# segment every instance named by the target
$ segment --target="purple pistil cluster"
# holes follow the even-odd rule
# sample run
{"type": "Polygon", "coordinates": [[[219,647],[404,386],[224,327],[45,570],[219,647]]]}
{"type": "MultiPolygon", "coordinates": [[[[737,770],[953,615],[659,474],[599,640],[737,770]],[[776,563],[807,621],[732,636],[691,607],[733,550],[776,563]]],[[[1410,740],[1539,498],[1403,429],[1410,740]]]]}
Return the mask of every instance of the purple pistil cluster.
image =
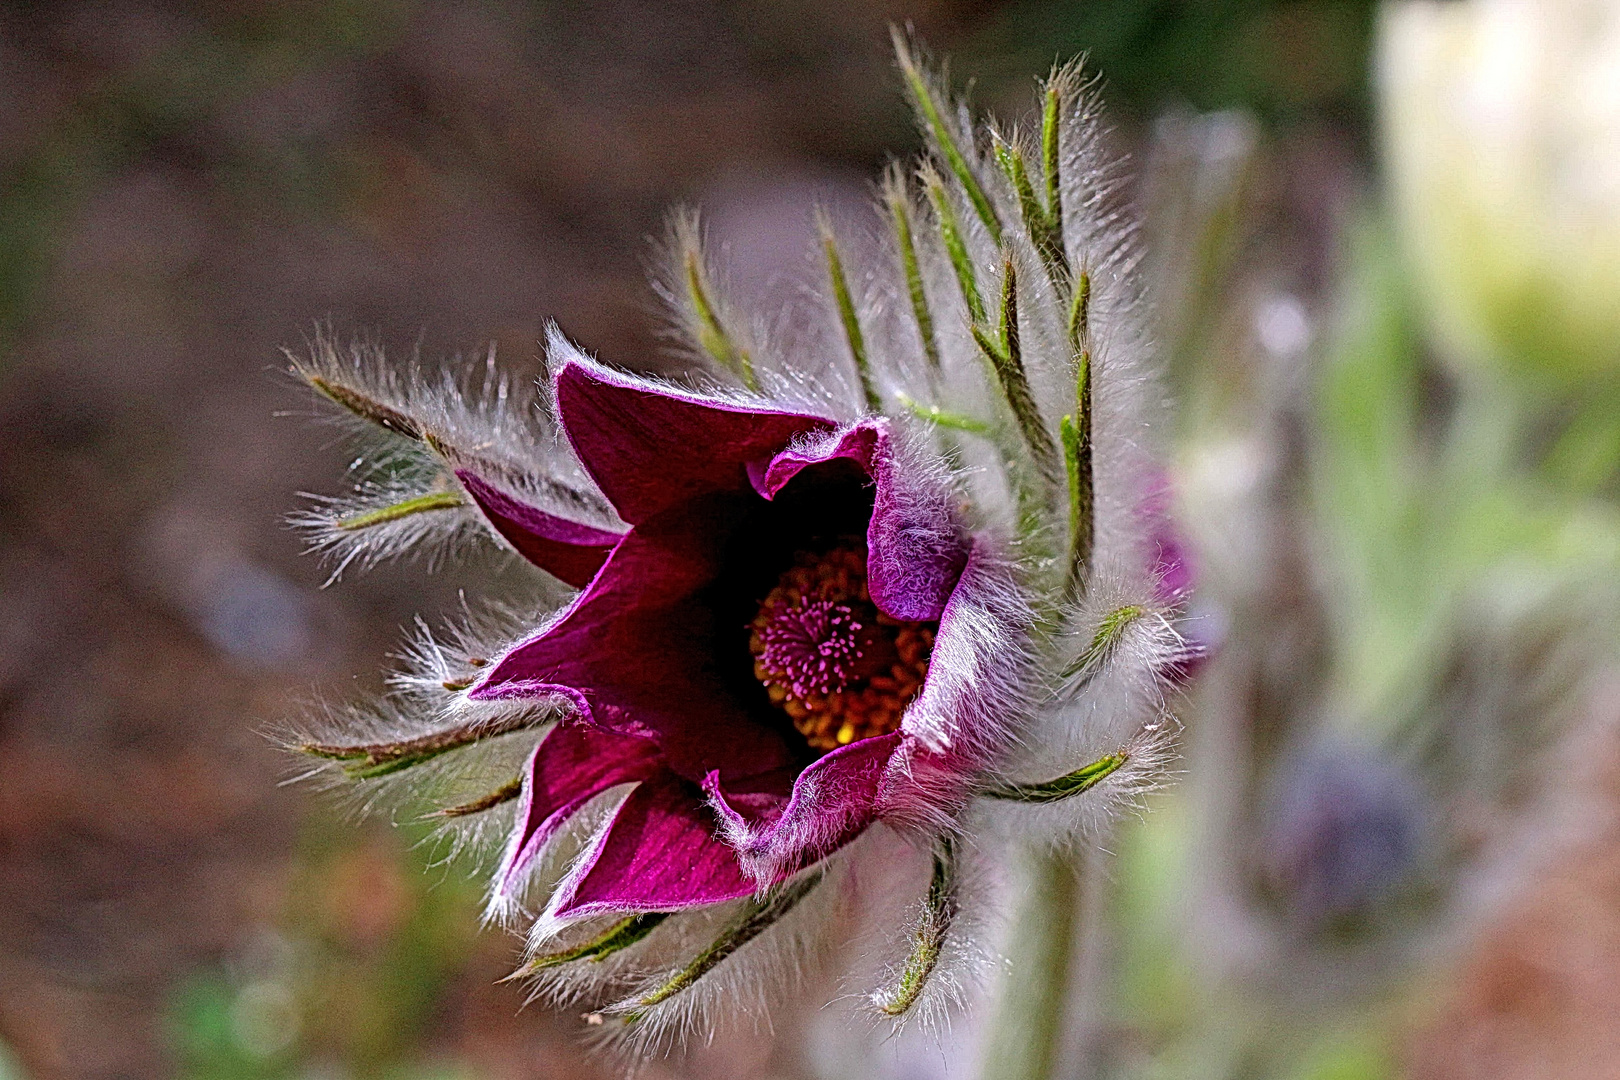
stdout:
{"type": "Polygon", "coordinates": [[[855,663],[865,655],[856,637],[864,627],[848,604],[802,597],[770,612],[766,625],[757,632],[763,646],[759,655],[759,663],[796,698],[840,692],[856,678],[855,663]]]}

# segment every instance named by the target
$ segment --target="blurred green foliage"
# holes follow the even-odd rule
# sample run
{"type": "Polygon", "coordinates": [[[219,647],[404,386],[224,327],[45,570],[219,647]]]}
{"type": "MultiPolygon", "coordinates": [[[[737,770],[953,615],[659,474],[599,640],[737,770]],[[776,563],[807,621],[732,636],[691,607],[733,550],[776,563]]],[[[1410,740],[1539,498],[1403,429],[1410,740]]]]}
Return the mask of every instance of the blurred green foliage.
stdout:
{"type": "MultiPolygon", "coordinates": [[[[1568,491],[1526,449],[1535,442],[1532,402],[1489,381],[1442,383],[1425,348],[1410,278],[1388,227],[1370,222],[1347,237],[1350,271],[1339,301],[1337,347],[1322,371],[1313,424],[1315,508],[1328,548],[1336,616],[1337,694],[1361,723],[1375,729],[1426,728],[1447,673],[1444,656],[1466,626],[1478,641],[1477,614],[1488,605],[1501,619],[1518,620],[1507,608],[1516,601],[1579,624],[1593,584],[1609,580],[1620,563],[1620,517],[1611,503],[1586,501],[1568,491]]],[[[1512,632],[1528,635],[1531,628],[1515,622],[1512,632]]]]}
{"type": "Polygon", "coordinates": [[[281,918],[217,968],[198,973],[176,993],[170,1014],[181,1076],[193,1080],[264,1080],[303,1075],[317,1066],[344,1076],[391,1078],[448,1076],[441,1066],[419,1060],[423,1045],[430,1045],[434,1009],[441,1004],[449,980],[461,970],[479,933],[480,890],[461,869],[436,863],[420,828],[356,831],[347,823],[324,814],[311,816],[286,889],[281,918]]]}
{"type": "Polygon", "coordinates": [[[22,1069],[20,1065],[4,1043],[0,1043],[0,1080],[25,1080],[27,1075],[22,1069]]]}
{"type": "Polygon", "coordinates": [[[1272,121],[1287,122],[1313,113],[1364,122],[1369,107],[1368,54],[1377,4],[1369,0],[1017,0],[997,11],[964,58],[991,83],[1023,82],[1056,60],[1086,54],[1090,69],[1103,75],[1110,111],[1131,111],[1148,118],[1168,103],[1181,103],[1203,111],[1243,106],[1272,121]]]}

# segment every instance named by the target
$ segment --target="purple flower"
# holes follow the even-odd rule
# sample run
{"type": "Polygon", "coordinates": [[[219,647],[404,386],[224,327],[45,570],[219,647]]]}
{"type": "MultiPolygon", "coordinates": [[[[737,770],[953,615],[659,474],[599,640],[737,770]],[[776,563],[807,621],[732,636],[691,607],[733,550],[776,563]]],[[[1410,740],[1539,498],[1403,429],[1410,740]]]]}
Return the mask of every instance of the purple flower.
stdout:
{"type": "Polygon", "coordinates": [[[607,548],[600,533],[572,533],[555,517],[516,501],[465,470],[460,477],[497,529],[533,562],[567,580],[595,567],[576,599],[552,624],[506,651],[468,693],[473,700],[565,699],[570,713],[536,748],[498,891],[515,895],[543,845],[591,798],[625,781],[637,784],[552,903],[556,917],[679,910],[750,895],[828,856],[880,817],[901,824],[936,820],[959,804],[988,747],[957,699],[973,690],[933,661],[951,650],[954,596],[969,587],[971,550],[943,494],[907,477],[887,420],[870,418],[842,427],[828,418],[704,399],[574,363],[562,367],[554,384],[561,426],[587,471],[630,528],[607,548]]]}
{"type": "Polygon", "coordinates": [[[819,933],[852,910],[879,950],[870,1003],[891,1018],[937,1015],[994,955],[972,932],[988,924],[971,883],[1008,847],[1085,841],[1157,776],[1169,731],[1165,690],[1190,654],[1175,625],[1191,573],[1167,524],[1142,430],[1153,401],[1125,235],[1096,198],[1109,176],[1078,68],[1059,69],[1046,86],[1039,146],[974,132],[902,41],[899,59],[932,151],[916,174],[891,169],[883,188],[888,247],[847,264],[830,221],[817,219],[827,293],[805,311],[740,312],[720,290],[694,218],[677,218],[660,293],[671,303],[672,329],[702,393],[615,373],[591,361],[552,327],[545,350],[556,376],[527,397],[495,372],[396,370],[364,348],[344,357],[323,338],[298,373],[372,432],[351,497],[318,499],[301,521],[341,569],[424,546],[433,557],[488,536],[535,566],[537,597],[438,636],[423,629],[385,702],[338,712],[291,742],[376,800],[422,805],[473,851],[503,841],[490,889],[491,914],[511,923],[533,915],[525,974],[554,999],[605,1009],[639,1040],[717,1017],[743,986],[767,990],[765,971],[806,960],[819,933]]]}

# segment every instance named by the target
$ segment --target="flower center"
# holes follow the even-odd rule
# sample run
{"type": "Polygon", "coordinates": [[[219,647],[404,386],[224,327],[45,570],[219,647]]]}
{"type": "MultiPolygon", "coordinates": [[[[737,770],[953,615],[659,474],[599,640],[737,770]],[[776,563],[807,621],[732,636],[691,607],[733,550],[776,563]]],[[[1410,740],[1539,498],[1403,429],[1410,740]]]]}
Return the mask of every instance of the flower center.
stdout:
{"type": "Polygon", "coordinates": [[[749,627],[755,677],[766,687],[771,702],[785,712],[812,748],[822,751],[897,730],[904,709],[922,688],[934,639],[935,623],[901,622],[879,612],[868,595],[864,548],[844,545],[820,556],[802,555],[766,597],[749,627]]]}

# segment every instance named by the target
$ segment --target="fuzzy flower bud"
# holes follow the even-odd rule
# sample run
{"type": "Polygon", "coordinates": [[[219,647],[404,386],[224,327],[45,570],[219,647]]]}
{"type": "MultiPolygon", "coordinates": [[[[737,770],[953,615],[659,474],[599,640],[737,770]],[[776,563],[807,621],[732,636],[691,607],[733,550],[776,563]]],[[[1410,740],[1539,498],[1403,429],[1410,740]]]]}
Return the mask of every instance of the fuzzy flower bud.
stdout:
{"type": "Polygon", "coordinates": [[[1383,138],[1401,231],[1450,360],[1501,369],[1543,384],[1578,385],[1584,377],[1620,371],[1620,310],[1611,287],[1620,269],[1620,24],[1609,0],[1467,0],[1455,3],[1423,1],[1386,5],[1382,19],[1378,63],[1383,138]]]}

